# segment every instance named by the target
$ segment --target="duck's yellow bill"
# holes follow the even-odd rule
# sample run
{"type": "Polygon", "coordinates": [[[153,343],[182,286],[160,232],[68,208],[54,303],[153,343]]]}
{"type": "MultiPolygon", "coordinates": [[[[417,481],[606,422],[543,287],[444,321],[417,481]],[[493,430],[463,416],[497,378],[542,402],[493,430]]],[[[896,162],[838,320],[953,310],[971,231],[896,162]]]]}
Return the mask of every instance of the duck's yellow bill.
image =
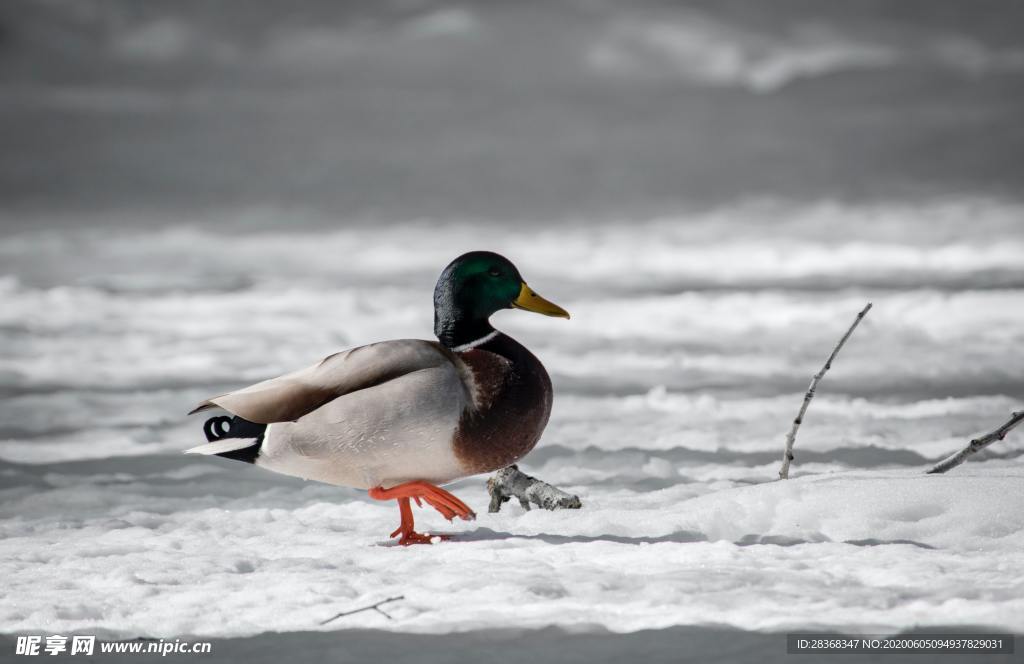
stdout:
{"type": "Polygon", "coordinates": [[[512,303],[513,307],[549,316],[557,317],[570,318],[569,313],[561,307],[547,300],[536,293],[524,282],[521,284],[521,290],[517,298],[512,303]]]}

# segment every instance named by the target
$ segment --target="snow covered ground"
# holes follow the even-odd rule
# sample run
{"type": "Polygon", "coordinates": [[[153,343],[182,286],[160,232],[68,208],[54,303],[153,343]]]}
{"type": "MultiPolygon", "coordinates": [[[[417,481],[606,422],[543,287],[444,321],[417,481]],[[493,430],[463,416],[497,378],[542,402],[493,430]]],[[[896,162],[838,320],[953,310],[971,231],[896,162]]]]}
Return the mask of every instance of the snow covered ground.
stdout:
{"type": "Polygon", "coordinates": [[[1022,407],[1024,352],[1024,209],[991,201],[945,202],[917,206],[751,205],[631,224],[542,227],[419,223],[249,234],[184,225],[110,235],[97,230],[22,233],[0,241],[0,633],[96,633],[114,637],[248,637],[265,633],[376,629],[425,634],[548,627],[625,632],[699,626],[766,632],[816,628],[871,633],[953,624],[1024,633],[1024,447],[1017,432],[946,476],[924,476],[922,469],[1022,407]],[[332,351],[378,339],[431,335],[430,296],[437,273],[454,255],[471,248],[493,248],[512,258],[535,289],[573,312],[571,322],[502,311],[494,322],[535,350],[554,376],[557,397],[551,425],[523,469],[581,496],[585,507],[579,512],[524,512],[515,504],[488,515],[482,477],[461,481],[452,490],[481,513],[477,522],[448,525],[436,513],[418,512],[420,524],[458,537],[433,547],[394,548],[385,536],[397,525],[397,510],[349,490],[293,480],[230,461],[180,456],[200,440],[199,421],[183,416],[202,396],[301,366],[332,351]],[[797,440],[794,481],[774,483],[783,439],[810,377],[866,300],[875,305],[824,381],[797,440]],[[330,615],[399,594],[385,616],[368,611],[319,626],[330,615]]]}
{"type": "MultiPolygon", "coordinates": [[[[517,507],[451,527],[435,514],[420,517],[433,532],[457,532],[457,540],[430,547],[399,548],[385,544],[398,512],[348,490],[270,481],[254,469],[161,459],[130,472],[122,460],[104,472],[96,465],[12,471],[22,488],[8,491],[0,548],[7,595],[2,616],[6,631],[98,631],[119,636],[245,636],[261,632],[372,627],[422,633],[556,625],[623,631],[706,624],[767,631],[830,627],[876,634],[916,626],[960,624],[1024,631],[1024,496],[1021,491],[1024,464],[989,461],[942,478],[906,470],[829,473],[778,483],[726,487],[698,482],[647,491],[579,485],[586,506],[582,512],[523,512],[517,507]],[[318,623],[340,611],[398,595],[406,598],[387,607],[394,621],[368,611],[319,628],[318,623]]],[[[474,506],[487,504],[480,482],[466,482],[457,493],[474,506]]]]}

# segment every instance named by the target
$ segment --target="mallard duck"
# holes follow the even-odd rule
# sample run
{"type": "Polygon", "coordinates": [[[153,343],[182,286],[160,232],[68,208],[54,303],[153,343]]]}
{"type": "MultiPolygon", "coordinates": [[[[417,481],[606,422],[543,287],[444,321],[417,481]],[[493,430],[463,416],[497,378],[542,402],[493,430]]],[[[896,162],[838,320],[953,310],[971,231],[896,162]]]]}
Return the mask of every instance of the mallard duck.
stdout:
{"type": "Polygon", "coordinates": [[[367,490],[374,500],[398,500],[401,522],[391,537],[400,536],[399,544],[430,543],[431,537],[415,532],[410,500],[427,502],[446,518],[475,519],[475,514],[466,504],[437,485],[508,466],[526,455],[537,443],[549,419],[553,388],[543,364],[520,343],[493,328],[488,318],[500,309],[514,308],[569,319],[567,311],[533,292],[510,261],[493,252],[475,251],[457,258],[442,271],[434,290],[434,331],[439,341],[409,339],[380,342],[333,354],[310,367],[205,400],[190,414],[218,407],[231,414],[207,419],[203,428],[209,443],[185,451],[245,461],[276,472],[331,484],[367,490]]]}

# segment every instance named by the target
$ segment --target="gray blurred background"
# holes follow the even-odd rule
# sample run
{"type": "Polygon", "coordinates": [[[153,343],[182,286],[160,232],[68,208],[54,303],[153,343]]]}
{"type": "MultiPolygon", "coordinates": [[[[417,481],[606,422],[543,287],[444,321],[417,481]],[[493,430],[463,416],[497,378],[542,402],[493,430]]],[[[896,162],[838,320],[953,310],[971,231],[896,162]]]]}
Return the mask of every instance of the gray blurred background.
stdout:
{"type": "MultiPolygon", "coordinates": [[[[454,2],[425,0],[346,2],[328,0],[6,0],[0,6],[0,195],[4,228],[62,224],[92,212],[108,223],[159,223],[155,212],[183,213],[267,204],[335,220],[477,217],[551,220],[662,214],[752,196],[868,201],[973,194],[1019,197],[1024,179],[1024,5],[1014,0],[774,0],[454,2]]],[[[284,215],[266,224],[300,223],[284,215]]]]}
{"type": "MultiPolygon", "coordinates": [[[[961,520],[965,532],[928,539],[943,510],[907,511],[904,499],[862,506],[867,539],[845,544],[844,509],[796,525],[806,545],[781,547],[772,505],[707,514],[688,499],[775,480],[785,437],[812,375],[867,301],[875,304],[824,380],[800,430],[793,475],[918,473],[1021,408],[1024,393],[1024,2],[988,0],[419,1],[251,0],[2,0],[0,9],[0,632],[231,636],[307,629],[362,597],[409,596],[389,627],[396,630],[509,629],[571,620],[616,631],[709,621],[745,630],[778,624],[905,629],[926,624],[1019,625],[1021,586],[1008,521],[961,520]],[[202,399],[299,368],[347,347],[402,337],[432,338],[432,290],[443,265],[473,248],[499,251],[514,261],[533,288],[573,313],[569,322],[503,310],[493,320],[542,359],[556,388],[551,421],[523,469],[581,497],[587,510],[525,514],[516,504],[489,516],[483,476],[462,479],[452,489],[481,515],[449,547],[427,548],[439,576],[424,573],[423,558],[391,556],[379,546],[398,516],[360,491],[297,480],[228,460],[181,454],[203,441],[200,418],[184,415],[202,399]],[[462,601],[462,612],[430,611],[441,588],[462,601]],[[652,558],[694,562],[650,577],[652,558]],[[525,564],[494,571],[491,563],[518,549],[525,564]],[[466,551],[488,571],[449,562],[466,551]],[[561,584],[570,569],[593,581],[561,584]]],[[[1020,435],[982,451],[955,475],[1014,473],[1024,456],[1020,435]]],[[[344,625],[378,627],[383,617],[364,611],[344,625]]],[[[419,511],[418,526],[447,529],[438,513],[419,511]]]]}

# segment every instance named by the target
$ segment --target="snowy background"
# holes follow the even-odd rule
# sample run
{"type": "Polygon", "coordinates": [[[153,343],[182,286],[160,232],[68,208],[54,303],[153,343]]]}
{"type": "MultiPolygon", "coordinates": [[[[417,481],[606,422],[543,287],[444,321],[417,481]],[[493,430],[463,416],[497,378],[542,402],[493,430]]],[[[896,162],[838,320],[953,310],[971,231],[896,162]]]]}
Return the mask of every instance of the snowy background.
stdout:
{"type": "MultiPolygon", "coordinates": [[[[956,3],[731,3],[621,8],[596,2],[537,5],[407,3],[359,5],[307,2],[288,12],[255,3],[243,22],[232,3],[13,3],[2,8],[0,193],[0,633],[239,638],[253,662],[282,643],[391,647],[399,660],[432,635],[453,648],[508,638],[508,630],[560,627],[575,636],[655,630],[646,643],[697,643],[710,658],[729,640],[736,658],[785,656],[783,632],[815,628],[875,634],[942,626],[1024,632],[1024,449],[1018,432],[944,476],[923,476],[924,467],[1003,421],[1024,403],[1024,133],[1024,46],[1010,29],[1013,6],[994,2],[964,14],[956,3]],[[431,292],[440,268],[461,252],[484,247],[511,257],[534,288],[573,313],[570,322],[504,311],[493,322],[531,347],[547,366],[557,387],[552,421],[523,469],[582,497],[581,512],[524,512],[515,504],[488,515],[483,476],[458,482],[452,490],[480,513],[477,522],[451,524],[420,510],[417,523],[457,538],[434,547],[392,547],[398,511],[357,491],[283,478],[240,463],[179,454],[201,441],[200,420],[183,414],[211,394],[300,367],[340,349],[380,339],[431,336],[431,292]],[[774,483],[786,433],[811,376],[867,301],[875,305],[823,382],[797,440],[794,481],[774,483]],[[327,616],[399,594],[385,617],[368,611],[319,627],[327,616]],[[339,632],[351,640],[323,642],[308,631],[339,632]]],[[[521,639],[558,648],[559,639],[542,630],[521,639]]]]}

